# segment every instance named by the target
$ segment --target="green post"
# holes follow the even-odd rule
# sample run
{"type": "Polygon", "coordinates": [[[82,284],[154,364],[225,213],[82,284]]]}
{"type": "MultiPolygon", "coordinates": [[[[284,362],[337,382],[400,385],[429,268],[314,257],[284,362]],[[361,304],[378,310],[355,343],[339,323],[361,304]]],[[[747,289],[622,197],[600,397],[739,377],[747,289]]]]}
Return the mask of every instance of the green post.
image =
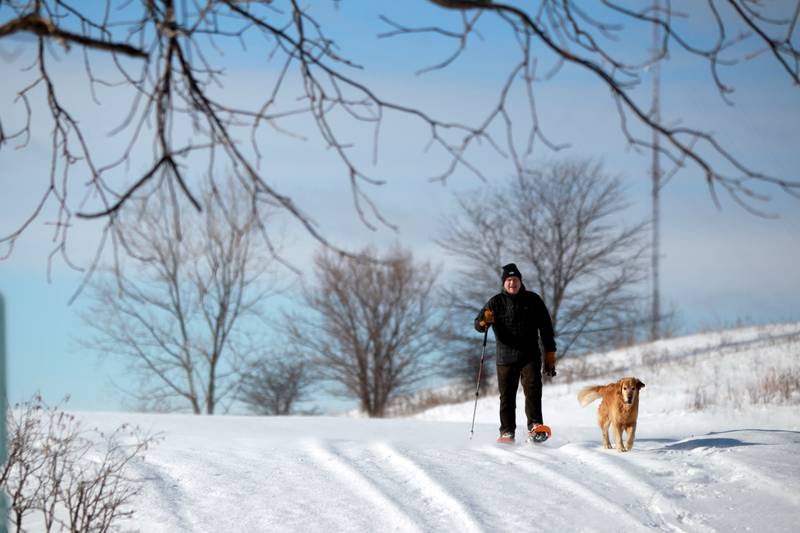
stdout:
{"type": "MultiPolygon", "coordinates": [[[[7,449],[6,424],[7,414],[7,401],[5,368],[6,354],[5,317],[5,307],[2,294],[0,294],[0,465],[5,464],[7,449]]],[[[6,533],[7,529],[7,507],[5,491],[0,490],[0,533],[6,533]]]]}

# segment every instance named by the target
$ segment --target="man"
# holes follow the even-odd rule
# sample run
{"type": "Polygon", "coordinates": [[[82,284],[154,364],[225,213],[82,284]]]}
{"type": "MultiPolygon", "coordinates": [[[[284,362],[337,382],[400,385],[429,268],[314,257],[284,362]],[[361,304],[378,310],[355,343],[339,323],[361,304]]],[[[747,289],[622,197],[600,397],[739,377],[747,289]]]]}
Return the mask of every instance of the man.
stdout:
{"type": "Polygon", "coordinates": [[[541,401],[542,397],[542,365],[539,341],[540,334],[545,353],[544,371],[547,376],[555,376],[556,347],[551,318],[542,298],[536,293],[526,290],[522,282],[522,276],[513,262],[502,267],[502,292],[492,297],[481,310],[475,320],[475,329],[483,333],[491,325],[496,339],[496,363],[500,403],[500,433],[499,442],[512,442],[515,436],[516,424],[516,397],[518,385],[521,381],[525,399],[525,410],[527,418],[528,437],[533,438],[541,434],[535,431],[543,422],[541,401]]]}

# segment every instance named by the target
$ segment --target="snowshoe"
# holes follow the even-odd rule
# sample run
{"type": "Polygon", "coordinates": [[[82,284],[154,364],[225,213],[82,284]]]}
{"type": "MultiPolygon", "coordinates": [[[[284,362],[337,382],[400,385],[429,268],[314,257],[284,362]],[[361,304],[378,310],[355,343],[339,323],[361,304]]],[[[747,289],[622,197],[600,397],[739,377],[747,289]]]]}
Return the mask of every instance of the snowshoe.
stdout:
{"type": "Polygon", "coordinates": [[[514,434],[509,432],[505,432],[500,435],[496,440],[497,443],[502,444],[512,444],[515,442],[514,438],[514,434]]]}
{"type": "Polygon", "coordinates": [[[528,433],[528,441],[534,443],[541,443],[546,441],[551,435],[551,431],[550,427],[543,424],[535,425],[528,433]]]}

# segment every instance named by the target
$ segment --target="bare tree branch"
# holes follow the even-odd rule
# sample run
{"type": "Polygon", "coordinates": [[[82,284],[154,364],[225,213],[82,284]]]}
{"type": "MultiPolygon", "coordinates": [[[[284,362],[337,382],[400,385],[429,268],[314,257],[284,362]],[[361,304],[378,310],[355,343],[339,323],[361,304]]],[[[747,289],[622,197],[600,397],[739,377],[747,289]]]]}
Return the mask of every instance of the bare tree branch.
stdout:
{"type": "Polygon", "coordinates": [[[88,36],[67,31],[60,28],[51,21],[46,19],[35,13],[29,13],[0,26],[0,38],[17,33],[30,33],[42,37],[49,37],[55,39],[67,48],[72,43],[85,47],[108,52],[112,52],[139,58],[148,58],[148,53],[124,43],[109,42],[95,39],[88,36]]]}
{"type": "MultiPolygon", "coordinates": [[[[12,77],[22,119],[0,119],[0,150],[15,143],[15,148],[28,148],[35,129],[44,127],[50,138],[50,172],[39,200],[14,228],[0,230],[1,256],[9,257],[18,238],[55,207],[51,261],[58,258],[73,266],[67,243],[75,218],[101,220],[105,225],[102,241],[127,252],[116,215],[135,197],[166,189],[173,203],[183,196],[197,209],[203,207],[193,191],[193,178],[202,167],[210,175],[229,171],[243,189],[250,191],[254,212],[278,207],[320,243],[344,254],[295,199],[284,193],[262,166],[270,167],[269,148],[276,134],[318,142],[335,157],[344,187],[350,187],[353,208],[367,228],[393,227],[369,192],[385,181],[371,172],[355,148],[361,132],[372,138],[371,162],[377,162],[382,133],[394,117],[404,117],[426,132],[428,149],[442,157],[441,168],[430,170],[431,179],[444,182],[463,171],[490,182],[482,150],[509,161],[519,174],[537,142],[554,151],[567,145],[550,139],[539,119],[537,88],[571,66],[607,87],[629,144],[638,149],[651,149],[650,133],[655,130],[664,141],[657,149],[686,172],[700,172],[715,202],[721,189],[751,213],[763,214],[770,189],[800,197],[800,179],[760,171],[703,127],[699,116],[680,122],[655,119],[635,96],[646,68],[678,51],[706,66],[721,97],[729,103],[734,88],[722,78],[721,67],[733,68],[768,50],[776,66],[796,86],[800,77],[800,57],[797,32],[800,2],[764,5],[738,0],[692,5],[688,14],[678,13],[669,2],[656,13],[650,4],[632,7],[607,0],[591,8],[568,0],[517,4],[485,0],[429,0],[428,8],[440,8],[453,16],[436,25],[420,19],[410,23],[384,16],[379,22],[391,28],[379,35],[385,38],[431,36],[445,43],[443,55],[433,47],[417,74],[430,74],[470,60],[469,49],[477,45],[500,46],[505,70],[493,74],[497,94],[482,103],[476,119],[444,119],[411,97],[396,102],[380,94],[357,59],[358,50],[342,50],[333,38],[335,22],[321,22],[316,5],[306,6],[294,0],[212,0],[186,3],[179,10],[173,0],[107,0],[98,5],[66,0],[13,0],[4,2],[0,22],[0,40],[23,34],[33,39],[24,76],[12,77]],[[103,143],[86,127],[85,113],[65,93],[70,90],[52,63],[59,57],[51,42],[82,49],[82,65],[92,102],[101,102],[104,92],[126,102],[122,120],[108,132],[115,142],[103,143]],[[277,63],[257,100],[245,101],[227,86],[230,48],[235,46],[260,59],[277,63]],[[653,53],[634,40],[638,28],[654,24],[663,28],[660,49],[653,53]],[[708,24],[707,38],[698,38],[679,23],[696,19],[708,24]],[[297,118],[313,128],[313,135],[297,129],[297,118]]],[[[93,265],[74,265],[91,274],[101,253],[96,253],[93,265]]],[[[264,241],[271,242],[268,230],[261,226],[264,241]]]]}

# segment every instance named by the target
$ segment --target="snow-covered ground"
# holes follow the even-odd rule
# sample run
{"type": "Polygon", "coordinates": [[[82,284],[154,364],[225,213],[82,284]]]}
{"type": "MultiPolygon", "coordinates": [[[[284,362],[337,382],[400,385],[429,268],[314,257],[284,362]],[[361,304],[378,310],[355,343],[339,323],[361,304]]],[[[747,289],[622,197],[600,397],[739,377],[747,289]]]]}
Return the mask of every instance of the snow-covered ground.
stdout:
{"type": "MultiPolygon", "coordinates": [[[[406,531],[796,531],[800,520],[800,402],[756,404],[750,402],[770,396],[763,384],[780,376],[800,376],[800,323],[690,336],[589,357],[582,371],[596,374],[595,379],[577,380],[573,366],[563,363],[555,383],[544,388],[544,413],[555,434],[546,444],[496,445],[498,399],[493,395],[480,397],[474,439],[468,440],[473,402],[434,408],[412,418],[380,420],[346,417],[205,417],[119,413],[81,413],[85,425],[109,429],[128,421],[164,437],[130,473],[144,482],[133,519],[122,526],[143,532],[406,531]],[[597,403],[581,409],[574,396],[585,384],[610,382],[626,375],[636,375],[647,385],[642,391],[636,445],[630,453],[601,449],[595,418],[597,403]]],[[[521,396],[518,405],[518,426],[525,427],[521,396]]]]}

